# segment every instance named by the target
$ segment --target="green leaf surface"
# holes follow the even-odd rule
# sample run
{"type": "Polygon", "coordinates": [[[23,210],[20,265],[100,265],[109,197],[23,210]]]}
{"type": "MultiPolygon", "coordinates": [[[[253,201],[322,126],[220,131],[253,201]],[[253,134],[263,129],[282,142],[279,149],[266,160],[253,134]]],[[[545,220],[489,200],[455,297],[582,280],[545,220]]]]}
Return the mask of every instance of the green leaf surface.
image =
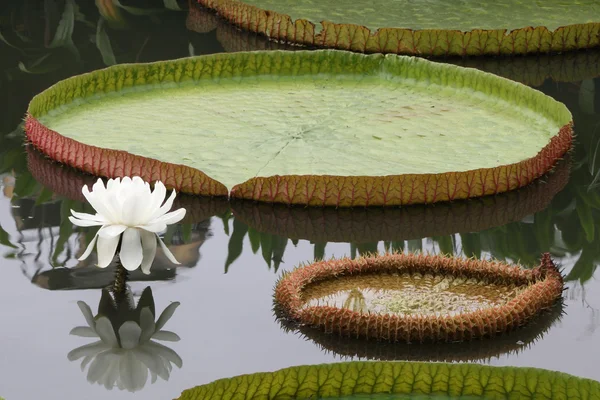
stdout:
{"type": "Polygon", "coordinates": [[[10,240],[10,235],[4,229],[0,224],[0,244],[4,245],[5,246],[17,249],[17,246],[13,244],[10,240]]]}
{"type": "MultiPolygon", "coordinates": [[[[307,52],[261,52],[199,57],[161,63],[138,65],[122,65],[65,81],[39,96],[31,103],[30,112],[48,128],[86,145],[118,150],[172,164],[182,164],[203,172],[230,188],[256,177],[293,176],[379,177],[400,175],[443,174],[514,165],[534,158],[571,119],[569,111],[561,104],[529,88],[478,71],[407,57],[357,54],[333,51],[307,52]],[[200,130],[197,120],[204,121],[200,130]]],[[[430,184],[424,196],[436,199],[449,182],[430,184]]],[[[370,197],[368,184],[358,180],[356,196],[370,197]]],[[[494,182],[490,173],[485,183],[498,188],[508,184],[509,178],[494,182]]],[[[471,192],[462,183],[458,191],[471,192]]],[[[376,193],[383,203],[386,197],[385,193],[376,193]]],[[[407,185],[405,197],[412,199],[407,185]]]]}
{"type": "Polygon", "coordinates": [[[436,396],[432,398],[463,398],[498,399],[595,400],[600,399],[600,382],[578,378],[562,373],[532,368],[494,367],[472,364],[459,364],[404,362],[351,362],[345,363],[292,367],[273,372],[244,375],[218,381],[184,391],[178,400],[261,400],[358,398],[353,396],[379,394],[413,396],[436,396]]]}

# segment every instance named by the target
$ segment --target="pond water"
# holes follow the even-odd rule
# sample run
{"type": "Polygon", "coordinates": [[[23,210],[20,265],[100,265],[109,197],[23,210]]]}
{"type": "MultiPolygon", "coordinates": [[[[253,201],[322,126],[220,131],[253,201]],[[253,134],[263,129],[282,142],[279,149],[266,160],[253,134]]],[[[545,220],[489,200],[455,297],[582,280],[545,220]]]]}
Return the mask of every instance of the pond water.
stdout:
{"type": "Polygon", "coordinates": [[[81,185],[92,179],[51,163],[24,145],[21,121],[31,97],[59,80],[117,62],[144,62],[226,51],[281,48],[285,47],[238,31],[198,8],[188,11],[174,1],[124,2],[132,7],[120,8],[110,1],[86,2],[60,1],[11,1],[0,4],[0,185],[0,314],[4,326],[0,348],[0,395],[8,400],[46,398],[127,399],[168,399],[177,397],[182,390],[221,378],[293,366],[356,359],[467,360],[494,365],[535,366],[600,380],[597,361],[600,357],[600,284],[597,269],[600,258],[600,51],[539,57],[456,61],[522,81],[567,104],[573,114],[578,139],[574,150],[552,175],[523,190],[490,198],[425,207],[407,207],[402,209],[312,210],[182,197],[180,204],[188,208],[188,219],[168,231],[164,238],[182,265],[175,266],[159,253],[150,276],[132,273],[129,282],[136,301],[149,285],[158,315],[173,302],[181,303],[164,328],[177,334],[182,340],[164,343],[173,351],[164,350],[173,367],[168,380],[160,378],[138,385],[135,392],[89,383],[102,378],[81,370],[82,359],[68,360],[69,352],[94,340],[68,334],[73,328],[86,324],[77,302],[84,302],[96,313],[104,287],[111,283],[115,268],[95,269],[94,260],[76,261],[93,233],[73,226],[65,219],[70,209],[86,209],[80,194],[81,185]],[[273,312],[273,286],[282,272],[318,258],[352,256],[388,250],[423,251],[516,261],[527,267],[535,266],[540,254],[548,250],[563,267],[567,282],[563,309],[549,313],[530,327],[500,338],[458,345],[389,345],[324,338],[310,331],[298,332],[276,321],[273,312]]]}

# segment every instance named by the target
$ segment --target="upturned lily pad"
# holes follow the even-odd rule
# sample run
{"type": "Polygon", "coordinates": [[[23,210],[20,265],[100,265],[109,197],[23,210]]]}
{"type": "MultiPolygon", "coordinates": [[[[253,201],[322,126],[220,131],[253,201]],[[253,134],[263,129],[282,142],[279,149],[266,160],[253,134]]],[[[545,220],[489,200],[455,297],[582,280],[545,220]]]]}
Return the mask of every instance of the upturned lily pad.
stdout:
{"type": "Polygon", "coordinates": [[[490,74],[411,57],[372,55],[327,50],[306,52],[259,52],[211,55],[149,64],[119,65],[62,81],[31,100],[25,130],[30,141],[51,158],[95,175],[113,177],[138,174],[149,182],[158,179],[184,193],[225,196],[230,191],[232,197],[282,203],[327,206],[401,205],[444,201],[494,194],[524,186],[548,171],[572,144],[571,114],[563,104],[527,87],[490,74]]]}
{"type": "Polygon", "coordinates": [[[542,3],[522,0],[510,0],[499,2],[489,2],[482,6],[480,0],[466,0],[450,3],[444,0],[413,1],[409,0],[385,0],[342,2],[333,0],[312,1],[303,0],[197,0],[200,4],[214,10],[239,27],[262,34],[274,40],[364,52],[377,52],[432,56],[455,55],[485,55],[543,53],[595,47],[600,44],[600,6],[596,0],[580,0],[574,3],[557,0],[547,0],[542,3]]]}
{"type": "Polygon", "coordinates": [[[351,399],[368,398],[372,395],[386,395],[385,399],[413,399],[424,398],[447,399],[503,399],[592,400],[600,400],[600,382],[581,378],[563,373],[534,368],[496,367],[473,364],[459,364],[404,362],[350,362],[344,363],[299,366],[282,369],[277,371],[251,374],[222,379],[184,391],[178,400],[209,400],[260,399],[264,400],[309,399],[351,399]]]}
{"type": "Polygon", "coordinates": [[[283,275],[275,289],[275,309],[278,314],[294,322],[319,329],[325,332],[341,336],[376,339],[392,342],[457,342],[494,336],[523,326],[540,312],[550,308],[562,298],[563,278],[548,254],[544,254],[539,267],[529,270],[505,263],[452,257],[398,253],[354,259],[344,259],[316,262],[283,275]]]}

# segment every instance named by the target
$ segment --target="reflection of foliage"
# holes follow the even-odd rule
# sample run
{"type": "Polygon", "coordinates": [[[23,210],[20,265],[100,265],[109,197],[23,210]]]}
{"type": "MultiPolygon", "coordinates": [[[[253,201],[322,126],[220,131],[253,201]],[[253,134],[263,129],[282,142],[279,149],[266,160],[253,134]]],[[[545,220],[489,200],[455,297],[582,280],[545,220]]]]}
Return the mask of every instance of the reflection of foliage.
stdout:
{"type": "Polygon", "coordinates": [[[413,398],[430,395],[443,398],[473,398],[497,399],[520,398],[542,398],[550,400],[563,399],[565,393],[569,393],[569,399],[597,398],[600,394],[600,383],[562,373],[533,368],[495,367],[471,364],[421,363],[417,362],[349,362],[343,363],[292,367],[273,372],[239,376],[220,380],[184,391],[178,400],[205,400],[218,398],[228,400],[261,392],[263,400],[330,398],[342,399],[346,396],[375,395],[389,396],[375,398],[382,399],[413,398]]]}
{"type": "Polygon", "coordinates": [[[102,290],[102,295],[98,308],[96,317],[86,303],[79,301],[78,305],[88,325],[80,326],[72,329],[70,334],[83,337],[97,337],[98,341],[74,349],[68,355],[68,360],[73,361],[82,358],[81,367],[89,366],[87,380],[91,383],[99,383],[109,390],[115,387],[132,392],[140,390],[145,386],[150,371],[152,384],[159,377],[165,381],[169,379],[173,363],[181,369],[183,361],[175,351],[155,341],[158,340],[175,342],[181,340],[177,334],[161,329],[173,315],[180,302],[173,302],[156,318],[155,305],[151,288],[147,287],[143,292],[136,307],[131,291],[127,290],[123,296],[112,295],[107,289],[102,290]]]}

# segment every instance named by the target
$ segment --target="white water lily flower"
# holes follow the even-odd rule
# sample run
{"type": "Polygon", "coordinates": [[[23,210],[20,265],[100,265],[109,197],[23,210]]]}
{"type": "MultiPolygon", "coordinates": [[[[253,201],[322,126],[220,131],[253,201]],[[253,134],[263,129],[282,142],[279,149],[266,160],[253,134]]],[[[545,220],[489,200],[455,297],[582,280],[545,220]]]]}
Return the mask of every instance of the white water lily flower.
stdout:
{"type": "Polygon", "coordinates": [[[80,326],[72,329],[70,334],[82,337],[96,337],[101,340],[77,348],[68,353],[68,360],[73,361],[82,358],[81,365],[82,372],[88,365],[87,380],[91,383],[99,383],[109,390],[115,387],[132,392],[140,390],[144,387],[148,379],[149,371],[152,383],[156,382],[158,376],[165,381],[169,379],[173,363],[180,369],[183,361],[178,354],[170,348],[159,343],[154,340],[173,341],[180,341],[179,335],[169,331],[161,330],[179,306],[179,302],[171,303],[162,313],[156,322],[151,307],[142,307],[137,320],[128,320],[119,324],[118,318],[101,315],[94,317],[90,308],[85,302],[79,300],[78,305],[87,322],[87,326],[80,326]]]}
{"type": "Polygon", "coordinates": [[[162,182],[157,181],[152,192],[149,184],[137,176],[132,178],[127,177],[108,180],[106,188],[101,178],[93,185],[91,193],[85,184],[82,189],[83,195],[96,211],[96,215],[71,211],[70,222],[81,227],[102,226],[79,260],[86,259],[91,253],[97,240],[98,266],[105,269],[113,259],[119,243],[121,243],[119,255],[122,266],[131,271],[141,266],[143,273],[148,274],[156,253],[157,239],[165,254],[172,263],[180,264],[157,234],[166,229],[167,225],[176,223],[184,218],[186,211],[183,207],[169,213],[176,195],[175,190],[165,202],[166,188],[162,182]]]}

